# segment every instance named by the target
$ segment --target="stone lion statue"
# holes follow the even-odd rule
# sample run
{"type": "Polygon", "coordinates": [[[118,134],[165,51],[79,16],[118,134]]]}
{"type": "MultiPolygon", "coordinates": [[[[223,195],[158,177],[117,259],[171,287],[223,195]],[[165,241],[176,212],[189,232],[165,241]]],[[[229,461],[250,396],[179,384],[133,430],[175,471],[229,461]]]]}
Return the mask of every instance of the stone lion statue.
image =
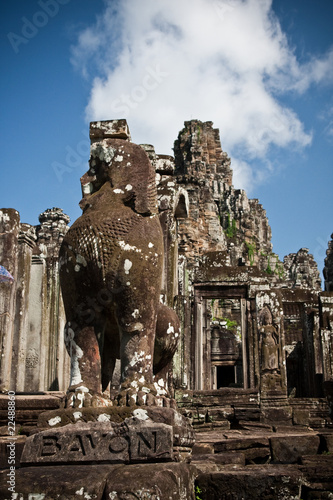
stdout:
{"type": "Polygon", "coordinates": [[[80,203],[83,213],[73,224],[64,238],[60,251],[60,280],[66,316],[65,337],[66,346],[71,358],[71,380],[67,395],[67,407],[97,406],[111,404],[103,394],[112,380],[116,360],[120,358],[121,374],[119,394],[113,404],[124,405],[141,404],[169,406],[170,402],[165,385],[165,379],[160,375],[170,361],[175,351],[179,332],[179,321],[174,311],[160,303],[160,295],[164,252],[162,232],[158,212],[154,170],[144,149],[128,141],[128,134],[124,133],[124,124],[116,122],[92,122],[91,127],[92,141],[88,172],[81,178],[83,197],[80,203]]]}

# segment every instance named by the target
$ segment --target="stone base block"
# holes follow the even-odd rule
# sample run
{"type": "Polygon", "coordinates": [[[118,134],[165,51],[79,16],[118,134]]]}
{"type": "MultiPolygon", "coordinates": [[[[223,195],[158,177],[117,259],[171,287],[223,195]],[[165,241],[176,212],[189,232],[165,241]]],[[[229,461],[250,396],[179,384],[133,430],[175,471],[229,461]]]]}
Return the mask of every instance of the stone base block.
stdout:
{"type": "MultiPolygon", "coordinates": [[[[40,394],[17,394],[15,397],[15,414],[16,432],[20,431],[21,434],[26,428],[32,429],[35,426],[39,416],[42,412],[49,411],[55,411],[63,406],[63,401],[65,396],[65,392],[47,392],[40,394]]],[[[4,426],[8,429],[8,395],[4,394],[0,394],[0,425],[4,426]]]]}
{"type": "Polygon", "coordinates": [[[195,455],[210,454],[214,454],[214,445],[211,443],[197,443],[193,446],[192,453],[192,457],[195,455]]]}
{"type": "Polygon", "coordinates": [[[215,453],[219,453],[229,451],[241,451],[253,449],[263,449],[265,450],[269,449],[269,441],[268,437],[258,435],[252,438],[247,436],[236,438],[230,438],[219,441],[214,442],[214,449],[215,453]]]}
{"type": "Polygon", "coordinates": [[[277,436],[272,436],[270,439],[272,458],[273,462],[278,463],[285,463],[290,464],[299,462],[303,455],[315,455],[319,452],[320,439],[319,435],[313,434],[307,435],[299,435],[277,436]]]}
{"type": "Polygon", "coordinates": [[[262,423],[274,425],[282,421],[284,425],[292,425],[292,410],[288,403],[276,401],[272,401],[271,403],[267,402],[263,402],[261,406],[261,411],[260,420],[262,423]]]}
{"type": "Polygon", "coordinates": [[[196,490],[201,499],[218,500],[241,499],[251,500],[266,499],[272,499],[294,500],[299,498],[300,487],[302,482],[302,477],[301,473],[293,468],[266,466],[255,466],[234,470],[229,469],[219,472],[215,472],[208,474],[204,473],[199,475],[196,481],[196,490]]]}
{"type": "Polygon", "coordinates": [[[21,458],[21,466],[37,464],[42,464],[46,465],[61,464],[95,463],[99,462],[110,463],[123,463],[153,461],[173,461],[173,442],[172,427],[164,424],[157,424],[150,422],[137,422],[128,420],[121,424],[101,423],[79,423],[52,430],[46,430],[28,437],[21,458]]]}
{"type": "Polygon", "coordinates": [[[168,500],[172,499],[177,500],[195,500],[194,486],[194,482],[197,472],[196,467],[183,463],[181,464],[170,463],[166,464],[133,465],[126,467],[122,467],[116,470],[108,482],[105,491],[105,498],[112,500],[134,499],[168,500]]]}
{"type": "Polygon", "coordinates": [[[3,500],[11,500],[15,498],[22,500],[38,499],[57,500],[61,498],[65,498],[69,500],[81,500],[85,498],[90,498],[96,500],[102,500],[107,480],[117,466],[95,465],[85,465],[75,466],[65,465],[67,466],[33,467],[17,469],[13,476],[12,486],[8,482],[8,471],[0,471],[0,498],[3,500]]]}
{"type": "Polygon", "coordinates": [[[166,464],[114,465],[88,465],[44,466],[23,468],[16,470],[13,489],[9,491],[10,486],[7,482],[8,478],[5,471],[0,472],[0,499],[5,500],[16,498],[23,500],[40,499],[49,500],[59,500],[59,498],[66,498],[66,500],[80,500],[87,498],[98,500],[108,499],[113,500],[122,500],[126,498],[132,498],[157,500],[195,500],[194,487],[194,482],[197,472],[195,467],[182,463],[170,463],[166,464]],[[12,496],[12,491],[16,492],[16,496],[12,496]]]}
{"type": "Polygon", "coordinates": [[[45,464],[84,463],[125,463],[169,461],[181,461],[189,457],[194,441],[194,433],[186,418],[173,409],[167,408],[146,408],[130,407],[118,408],[102,408],[65,409],[54,412],[45,412],[39,419],[39,431],[28,437],[21,459],[21,465],[45,464]]]}
{"type": "Polygon", "coordinates": [[[237,465],[238,466],[245,466],[245,457],[244,453],[232,452],[223,452],[225,453],[211,454],[203,454],[193,455],[191,463],[194,465],[202,472],[204,468],[208,471],[212,469],[212,464],[216,465],[217,471],[221,467],[237,465]]]}
{"type": "Polygon", "coordinates": [[[18,467],[20,463],[20,458],[22,454],[26,439],[26,436],[0,436],[0,469],[10,468],[10,466],[18,467]]]}
{"type": "Polygon", "coordinates": [[[313,428],[319,428],[330,427],[332,423],[329,413],[330,413],[327,400],[323,398],[291,398],[290,403],[293,415],[293,423],[296,425],[305,426],[309,426],[313,428]]]}

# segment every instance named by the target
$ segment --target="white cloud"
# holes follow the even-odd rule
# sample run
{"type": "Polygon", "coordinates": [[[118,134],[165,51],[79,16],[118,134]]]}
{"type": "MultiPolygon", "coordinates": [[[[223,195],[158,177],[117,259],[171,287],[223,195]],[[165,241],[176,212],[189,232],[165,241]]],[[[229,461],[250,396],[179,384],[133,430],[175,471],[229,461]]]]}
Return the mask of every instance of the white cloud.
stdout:
{"type": "Polygon", "coordinates": [[[333,136],[333,105],[329,103],[327,103],[327,107],[326,108],[323,112],[319,113],[319,118],[323,123],[323,133],[326,138],[329,142],[332,142],[333,136]]]}
{"type": "MultiPolygon", "coordinates": [[[[123,0],[106,0],[106,8],[93,25],[81,33],[72,52],[72,61],[91,81],[91,93],[86,113],[88,120],[127,118],[133,139],[137,143],[153,143],[158,153],[169,153],[178,132],[183,126],[183,121],[197,118],[203,121],[210,120],[220,129],[223,149],[233,156],[233,168],[240,171],[250,186],[254,174],[244,158],[264,160],[270,147],[288,148],[292,146],[302,148],[310,144],[312,139],[311,131],[306,131],[296,113],[279,102],[279,94],[289,91],[304,92],[312,85],[328,79],[333,80],[332,68],[333,52],[302,65],[296,59],[273,11],[271,0],[123,0]]],[[[265,173],[255,172],[257,182],[270,171],[264,168],[265,173]]]]}

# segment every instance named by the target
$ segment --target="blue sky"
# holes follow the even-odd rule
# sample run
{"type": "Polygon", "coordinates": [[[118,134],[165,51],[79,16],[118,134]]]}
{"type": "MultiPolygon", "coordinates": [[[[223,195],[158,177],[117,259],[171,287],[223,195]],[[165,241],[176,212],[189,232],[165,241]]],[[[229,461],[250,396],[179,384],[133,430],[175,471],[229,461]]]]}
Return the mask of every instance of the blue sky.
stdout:
{"type": "Polygon", "coordinates": [[[74,220],[81,214],[78,205],[81,195],[79,178],[87,169],[89,155],[88,122],[97,119],[127,118],[134,142],[154,144],[157,152],[169,154],[183,122],[192,118],[211,120],[220,131],[222,148],[231,156],[235,187],[245,189],[250,198],[258,198],[266,210],[272,230],[273,249],[280,257],[304,247],[308,247],[322,270],[328,240],[333,231],[332,160],[333,130],[333,1],[329,0],[184,0],[110,0],[11,0],[0,5],[2,74],[1,81],[1,135],[0,139],[2,182],[0,206],[16,208],[20,213],[22,222],[37,224],[39,213],[54,206],[61,207],[74,220]]]}

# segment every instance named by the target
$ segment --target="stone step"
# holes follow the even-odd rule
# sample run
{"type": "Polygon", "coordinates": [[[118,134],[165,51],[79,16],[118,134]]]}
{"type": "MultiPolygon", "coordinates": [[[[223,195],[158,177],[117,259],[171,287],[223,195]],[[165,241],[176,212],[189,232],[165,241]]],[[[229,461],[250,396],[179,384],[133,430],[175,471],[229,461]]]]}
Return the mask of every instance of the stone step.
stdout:
{"type": "Polygon", "coordinates": [[[201,492],[201,498],[212,500],[225,500],[246,498],[246,500],[257,500],[261,498],[280,498],[284,500],[292,500],[299,499],[299,493],[303,478],[302,474],[296,467],[288,466],[257,465],[238,468],[227,468],[218,472],[208,472],[202,473],[197,477],[196,484],[197,492],[201,492]]]}
{"type": "Polygon", "coordinates": [[[241,467],[245,465],[245,457],[243,453],[231,452],[224,452],[226,453],[212,454],[199,454],[193,455],[191,460],[191,464],[195,465],[200,471],[200,472],[212,470],[212,465],[216,465],[215,469],[218,470],[225,467],[225,466],[236,465],[241,467]]]}
{"type": "Polygon", "coordinates": [[[305,455],[301,457],[301,463],[302,465],[311,466],[319,468],[325,467],[329,468],[332,472],[332,480],[333,478],[333,454],[327,454],[323,453],[325,454],[315,455],[305,455]]]}
{"type": "Polygon", "coordinates": [[[301,463],[302,457],[317,456],[325,456],[329,457],[332,449],[333,434],[328,431],[321,433],[312,431],[296,430],[293,428],[288,427],[281,432],[274,432],[270,429],[265,428],[260,431],[242,430],[230,430],[201,432],[196,434],[196,442],[193,452],[198,454],[205,453],[206,450],[215,454],[229,452],[239,452],[243,453],[247,464],[256,463],[267,463],[271,461],[276,464],[292,464],[301,463]],[[323,451],[324,455],[320,455],[323,451]]]}
{"type": "Polygon", "coordinates": [[[26,440],[26,436],[0,436],[0,469],[7,469],[13,466],[16,468],[20,466],[20,460],[23,450],[24,445],[26,440]]]}
{"type": "Polygon", "coordinates": [[[8,489],[8,470],[0,471],[0,498],[4,500],[13,498],[26,499],[53,499],[57,498],[70,499],[87,499],[102,500],[106,498],[110,499],[129,498],[165,499],[169,498],[180,499],[193,499],[194,482],[197,471],[195,467],[187,463],[157,463],[126,465],[122,464],[74,465],[41,466],[23,467],[15,471],[13,478],[14,490],[17,496],[12,496],[8,489]]]}
{"type": "Polygon", "coordinates": [[[234,407],[247,407],[251,408],[255,407],[259,407],[259,395],[257,390],[249,389],[225,388],[224,389],[214,390],[190,391],[186,390],[175,390],[175,398],[180,409],[181,408],[186,408],[191,407],[196,408],[207,407],[212,407],[216,406],[221,407],[227,406],[234,407]]]}
{"type": "MultiPolygon", "coordinates": [[[[21,433],[28,434],[32,428],[36,426],[40,414],[45,411],[50,410],[55,410],[63,407],[64,392],[43,392],[45,393],[29,394],[20,393],[15,395],[15,399],[11,400],[16,404],[10,408],[15,412],[14,416],[15,424],[15,433],[21,433]]],[[[8,405],[9,399],[7,394],[0,394],[0,435],[6,435],[8,432],[8,405]]]]}
{"type": "Polygon", "coordinates": [[[320,463],[320,455],[316,466],[278,465],[256,465],[243,467],[233,466],[222,468],[216,472],[216,463],[211,471],[207,469],[198,476],[196,482],[196,490],[203,498],[211,500],[234,500],[243,498],[247,500],[257,500],[263,498],[290,500],[299,500],[304,499],[311,500],[318,499],[323,500],[332,498],[333,486],[332,467],[323,467],[320,463]]]}
{"type": "Polygon", "coordinates": [[[309,455],[316,455],[319,453],[320,441],[320,436],[317,434],[307,434],[271,436],[270,443],[272,458],[273,463],[284,463],[288,464],[300,462],[302,456],[309,455]]]}

